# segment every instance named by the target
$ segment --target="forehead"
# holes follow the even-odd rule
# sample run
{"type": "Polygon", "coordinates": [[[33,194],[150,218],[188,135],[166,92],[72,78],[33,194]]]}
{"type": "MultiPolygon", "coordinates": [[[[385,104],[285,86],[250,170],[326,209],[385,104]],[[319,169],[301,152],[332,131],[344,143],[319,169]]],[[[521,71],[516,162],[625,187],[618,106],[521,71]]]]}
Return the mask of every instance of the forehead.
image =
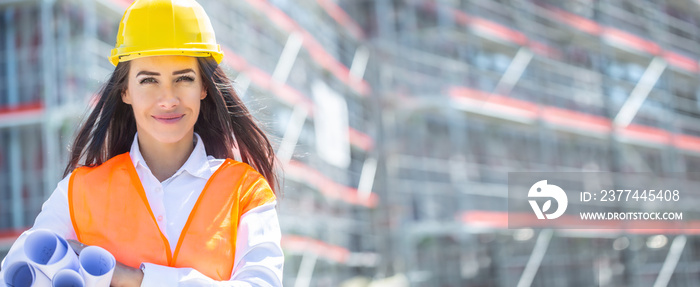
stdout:
{"type": "Polygon", "coordinates": [[[186,69],[193,69],[194,71],[198,71],[198,65],[195,57],[185,56],[153,56],[149,57],[144,57],[131,60],[130,67],[130,72],[148,71],[157,72],[164,72],[181,70],[186,69]]]}

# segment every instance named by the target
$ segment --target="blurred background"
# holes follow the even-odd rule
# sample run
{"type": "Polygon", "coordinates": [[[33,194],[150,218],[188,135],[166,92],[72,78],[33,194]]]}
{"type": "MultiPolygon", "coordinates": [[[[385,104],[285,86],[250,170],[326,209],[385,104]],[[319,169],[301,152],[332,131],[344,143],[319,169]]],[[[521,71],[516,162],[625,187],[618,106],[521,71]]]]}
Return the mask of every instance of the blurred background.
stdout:
{"type": "MultiPolygon", "coordinates": [[[[199,0],[210,17],[225,56],[223,65],[242,97],[273,138],[283,171],[283,193],[279,208],[285,255],[284,286],[697,286],[700,282],[700,239],[696,231],[507,229],[507,174],[514,171],[601,171],[669,173],[700,172],[700,65],[700,2],[689,0],[225,0],[199,0]]],[[[42,205],[60,179],[68,157],[67,148],[91,100],[114,68],[106,59],[115,42],[119,22],[130,0],[0,0],[0,259],[20,233],[31,226],[42,205]]]]}

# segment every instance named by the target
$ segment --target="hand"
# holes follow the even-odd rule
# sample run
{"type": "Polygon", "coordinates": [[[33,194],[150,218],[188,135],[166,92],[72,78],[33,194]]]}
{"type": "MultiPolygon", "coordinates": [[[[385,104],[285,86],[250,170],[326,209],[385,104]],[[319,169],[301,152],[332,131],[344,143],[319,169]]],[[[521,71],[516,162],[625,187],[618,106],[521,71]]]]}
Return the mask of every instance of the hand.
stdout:
{"type": "Polygon", "coordinates": [[[127,266],[119,262],[117,262],[113,275],[110,286],[115,286],[119,287],[126,286],[140,286],[143,280],[144,274],[140,269],[127,266]]]}
{"type": "MultiPolygon", "coordinates": [[[[134,268],[123,264],[117,261],[114,272],[112,277],[110,286],[120,287],[125,286],[140,286],[142,282],[144,274],[140,269],[134,268]]],[[[84,248],[88,246],[75,240],[67,240],[72,249],[79,255],[84,248]]]]}

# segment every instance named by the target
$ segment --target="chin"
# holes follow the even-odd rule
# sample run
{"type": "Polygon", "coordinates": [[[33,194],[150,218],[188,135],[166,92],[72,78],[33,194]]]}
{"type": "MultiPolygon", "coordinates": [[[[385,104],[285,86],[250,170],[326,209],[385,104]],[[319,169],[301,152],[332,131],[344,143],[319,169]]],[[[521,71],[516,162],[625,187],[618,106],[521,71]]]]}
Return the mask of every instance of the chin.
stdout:
{"type": "Polygon", "coordinates": [[[176,143],[184,139],[184,138],[187,134],[188,133],[185,133],[181,134],[165,134],[155,135],[154,137],[158,142],[166,144],[171,144],[176,143]]]}

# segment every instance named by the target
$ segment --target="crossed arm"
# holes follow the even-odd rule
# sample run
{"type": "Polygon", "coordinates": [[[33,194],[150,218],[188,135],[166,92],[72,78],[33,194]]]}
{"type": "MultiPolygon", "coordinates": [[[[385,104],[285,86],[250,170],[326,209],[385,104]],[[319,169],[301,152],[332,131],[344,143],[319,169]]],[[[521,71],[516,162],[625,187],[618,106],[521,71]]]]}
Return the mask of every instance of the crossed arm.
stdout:
{"type": "MultiPolygon", "coordinates": [[[[251,209],[241,217],[238,228],[236,245],[235,260],[230,281],[216,281],[191,268],[177,268],[153,264],[144,261],[141,269],[131,267],[118,263],[113,276],[112,286],[282,286],[282,275],[284,256],[279,244],[281,235],[277,214],[275,208],[276,202],[272,202],[251,209]]],[[[32,228],[21,235],[13,245],[9,253],[15,252],[26,238],[27,232],[36,229],[49,229],[69,240],[73,248],[79,253],[85,246],[78,242],[70,217],[67,194],[68,177],[59,183],[57,188],[45,203],[32,228]]],[[[3,279],[3,271],[0,270],[0,285],[4,285],[3,279]]]]}

